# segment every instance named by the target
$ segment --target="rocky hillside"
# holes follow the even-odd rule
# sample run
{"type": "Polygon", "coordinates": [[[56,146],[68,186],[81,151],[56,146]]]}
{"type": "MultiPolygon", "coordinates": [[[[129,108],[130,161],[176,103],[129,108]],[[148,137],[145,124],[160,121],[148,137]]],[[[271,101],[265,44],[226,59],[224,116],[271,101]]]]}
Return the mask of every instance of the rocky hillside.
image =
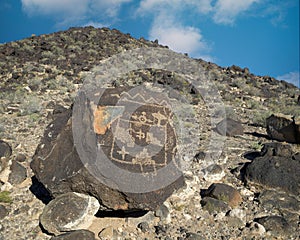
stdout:
{"type": "MultiPolygon", "coordinates": [[[[214,84],[222,98],[226,112],[226,118],[220,120],[219,124],[211,126],[208,106],[195,89],[179,76],[169,71],[150,69],[137,70],[124,76],[110,86],[118,91],[138,86],[145,82],[155,90],[157,85],[180,92],[188,101],[184,107],[189,105],[195,113],[192,121],[185,117],[183,125],[190,130],[186,137],[199,140],[197,146],[192,144],[181,146],[183,152],[192,147],[195,152],[189,168],[183,171],[182,176],[185,183],[166,190],[167,195],[158,194],[152,204],[147,203],[148,197],[142,198],[105,189],[95,190],[97,184],[83,173],[78,179],[91,184],[74,185],[74,179],[66,177],[63,185],[51,185],[72,163],[64,161],[73,143],[67,144],[70,134],[67,129],[73,103],[85,80],[93,74],[97,74],[97,66],[103,64],[107,58],[132,49],[145,48],[166,49],[167,47],[142,39],[137,40],[116,30],[88,28],[72,28],[67,31],[32,37],[22,40],[0,45],[0,194],[0,239],[297,239],[300,225],[299,195],[300,191],[300,171],[299,144],[300,90],[287,82],[277,80],[269,76],[256,76],[247,69],[236,66],[224,67],[198,59],[193,60],[204,70],[206,80],[214,84]],[[71,206],[58,210],[59,201],[64,201],[65,193],[69,201],[90,201],[92,210],[83,210],[78,207],[77,218],[81,213],[81,219],[71,219],[81,223],[66,229],[55,222],[55,217],[48,213],[58,211],[56,217],[63,218],[60,214],[77,210],[71,206]],[[206,148],[213,133],[226,138],[222,154],[217,156],[206,148]],[[50,155],[48,165],[39,160],[50,155]],[[55,134],[47,139],[51,127],[55,134]],[[195,123],[200,130],[196,132],[193,128],[195,123]],[[221,129],[225,121],[228,129],[221,129]],[[70,195],[76,191],[83,195],[70,195]],[[55,146],[62,146],[58,151],[55,146]],[[106,192],[105,198],[100,194],[106,192]],[[40,147],[46,143],[47,147],[40,147]]],[[[107,104],[114,100],[110,97],[107,104]]],[[[176,101],[179,108],[181,101],[176,101]]]]}

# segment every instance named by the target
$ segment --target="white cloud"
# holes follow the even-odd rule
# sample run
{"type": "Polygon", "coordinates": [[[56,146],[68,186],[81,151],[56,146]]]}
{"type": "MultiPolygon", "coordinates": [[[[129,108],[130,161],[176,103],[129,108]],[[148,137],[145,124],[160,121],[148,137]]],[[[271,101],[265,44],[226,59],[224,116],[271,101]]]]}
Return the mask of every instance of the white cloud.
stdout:
{"type": "Polygon", "coordinates": [[[160,44],[169,46],[173,50],[177,52],[183,53],[187,53],[193,57],[202,58],[210,62],[213,59],[207,54],[210,49],[207,44],[204,40],[202,35],[200,29],[188,26],[183,26],[179,23],[175,21],[172,17],[165,15],[167,13],[161,12],[159,16],[155,19],[149,33],[149,38],[153,40],[158,39],[160,44]]]}
{"type": "Polygon", "coordinates": [[[93,9],[97,11],[98,14],[100,14],[104,12],[108,17],[116,17],[122,4],[127,3],[133,1],[131,0],[88,0],[90,5],[91,10],[93,9]]]}
{"type": "Polygon", "coordinates": [[[253,4],[263,0],[215,0],[217,1],[209,0],[192,0],[188,1],[182,0],[142,0],[139,7],[137,11],[139,15],[140,14],[151,13],[163,10],[175,16],[179,13],[183,13],[187,10],[189,13],[194,12],[194,13],[207,15],[213,19],[215,23],[222,24],[232,24],[239,15],[244,12],[250,9],[253,4]]]}
{"type": "Polygon", "coordinates": [[[187,1],[183,0],[142,0],[137,11],[138,16],[147,14],[153,17],[153,20],[151,28],[149,32],[149,38],[153,40],[158,38],[159,44],[166,45],[171,49],[177,52],[186,53],[193,57],[202,58],[208,61],[212,61],[212,57],[210,57],[208,53],[210,49],[203,37],[199,28],[191,26],[184,25],[179,16],[188,12],[201,13],[205,14],[211,10],[211,0],[191,0],[187,1]]]}
{"type": "Polygon", "coordinates": [[[211,4],[212,0],[188,0],[190,1],[182,0],[142,0],[139,7],[137,11],[140,14],[148,13],[153,11],[153,10],[157,11],[162,9],[172,11],[176,10],[177,11],[183,11],[187,9],[192,10],[196,10],[201,13],[207,13],[212,10],[212,8],[211,4]]]}
{"type": "Polygon", "coordinates": [[[142,0],[137,11],[137,12],[141,14],[149,12],[153,12],[153,10],[159,11],[162,10],[166,10],[166,8],[172,7],[173,9],[179,7],[179,3],[183,2],[181,1],[183,0],[142,0]]]}
{"type": "Polygon", "coordinates": [[[292,0],[278,1],[275,2],[271,0],[265,0],[264,3],[264,7],[259,13],[260,17],[264,17],[270,19],[270,21],[274,26],[278,27],[289,27],[286,21],[289,9],[292,8],[297,7],[297,1],[292,0]]]}
{"type": "Polygon", "coordinates": [[[99,22],[91,21],[88,22],[83,25],[83,27],[92,26],[96,28],[108,27],[108,25],[103,24],[99,22]]]}
{"type": "Polygon", "coordinates": [[[195,28],[191,27],[184,27],[180,26],[174,27],[169,26],[171,27],[153,27],[150,32],[150,38],[153,39],[157,38],[162,45],[166,45],[170,46],[171,49],[178,52],[189,53],[197,51],[199,48],[203,48],[204,44],[202,41],[202,35],[201,35],[199,30],[195,28]]]}
{"type": "Polygon", "coordinates": [[[280,80],[285,80],[287,82],[291,83],[300,88],[300,79],[299,72],[291,72],[277,77],[276,78],[280,80]]]}
{"type": "Polygon", "coordinates": [[[88,8],[88,0],[22,0],[22,6],[24,10],[30,14],[46,15],[63,14],[67,14],[68,16],[72,16],[81,15],[86,13],[88,8]]]}
{"type": "Polygon", "coordinates": [[[261,0],[218,0],[214,6],[214,12],[213,19],[216,23],[225,24],[232,24],[235,20],[238,15],[247,10],[251,7],[252,4],[257,3],[261,0]]]}
{"type": "Polygon", "coordinates": [[[210,61],[213,59],[209,55],[210,48],[204,39],[198,26],[186,26],[183,21],[186,20],[186,14],[191,15],[207,17],[211,18],[215,23],[222,24],[232,24],[235,20],[237,16],[251,7],[253,3],[261,1],[262,0],[191,0],[187,1],[183,0],[142,0],[136,13],[140,16],[147,15],[153,17],[153,22],[149,34],[149,39],[158,39],[161,44],[168,45],[173,51],[188,53],[194,57],[200,57],[210,61]]]}
{"type": "Polygon", "coordinates": [[[112,18],[116,17],[119,11],[122,4],[133,0],[21,0],[23,10],[30,15],[47,15],[53,17],[58,21],[60,25],[76,24],[81,23],[84,21],[89,21],[95,17],[99,19],[107,20],[107,18],[112,18]]]}

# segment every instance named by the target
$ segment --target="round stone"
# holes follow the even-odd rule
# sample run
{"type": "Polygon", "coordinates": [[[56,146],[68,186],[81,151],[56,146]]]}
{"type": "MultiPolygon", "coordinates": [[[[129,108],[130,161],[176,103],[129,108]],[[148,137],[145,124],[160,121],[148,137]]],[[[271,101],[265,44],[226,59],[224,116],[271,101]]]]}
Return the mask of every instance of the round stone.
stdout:
{"type": "Polygon", "coordinates": [[[0,158],[3,157],[10,157],[12,153],[12,149],[10,145],[6,142],[2,140],[0,140],[0,158]]]}
{"type": "Polygon", "coordinates": [[[42,225],[48,232],[58,235],[64,232],[88,228],[90,225],[92,220],[92,216],[98,211],[100,205],[97,200],[93,197],[82,194],[76,193],[66,193],[59,196],[53,200],[44,208],[43,212],[40,217],[40,222],[42,225]]]}

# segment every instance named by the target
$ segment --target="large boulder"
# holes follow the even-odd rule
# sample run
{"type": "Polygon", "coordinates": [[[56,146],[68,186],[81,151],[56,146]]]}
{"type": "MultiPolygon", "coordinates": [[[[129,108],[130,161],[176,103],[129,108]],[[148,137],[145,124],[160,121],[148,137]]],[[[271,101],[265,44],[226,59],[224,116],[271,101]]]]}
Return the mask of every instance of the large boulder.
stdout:
{"type": "Polygon", "coordinates": [[[82,94],[78,97],[73,110],[69,109],[56,114],[56,119],[48,126],[31,162],[31,167],[37,178],[48,190],[53,197],[69,192],[85,193],[94,196],[99,200],[102,209],[124,210],[135,209],[154,209],[161,205],[172,192],[184,185],[183,177],[178,165],[176,154],[177,138],[172,123],[172,114],[169,108],[162,104],[153,103],[158,98],[151,98],[151,103],[147,102],[147,93],[135,94],[131,95],[122,88],[113,88],[105,91],[99,101],[94,102],[82,94]]]}
{"type": "Polygon", "coordinates": [[[300,119],[292,116],[289,116],[280,114],[276,114],[276,115],[272,114],[271,116],[266,119],[267,131],[268,135],[273,139],[281,141],[285,141],[287,142],[300,144],[300,119]]]}
{"type": "Polygon", "coordinates": [[[265,188],[276,188],[284,191],[290,194],[297,196],[300,194],[300,160],[299,155],[292,152],[291,148],[288,144],[274,143],[268,143],[270,144],[265,144],[259,156],[256,157],[251,163],[246,166],[245,173],[245,179],[248,185],[249,184],[259,185],[265,188]]]}

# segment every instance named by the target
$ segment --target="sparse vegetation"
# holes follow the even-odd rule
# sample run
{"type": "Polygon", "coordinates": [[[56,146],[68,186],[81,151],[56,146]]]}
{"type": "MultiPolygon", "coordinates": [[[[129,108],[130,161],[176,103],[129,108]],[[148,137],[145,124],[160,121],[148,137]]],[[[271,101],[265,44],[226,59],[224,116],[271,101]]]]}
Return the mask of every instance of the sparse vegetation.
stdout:
{"type": "Polygon", "coordinates": [[[12,203],[12,198],[10,196],[10,192],[6,191],[2,191],[1,193],[0,191],[0,202],[5,203],[12,203]]]}
{"type": "Polygon", "coordinates": [[[257,111],[253,111],[252,116],[249,116],[250,120],[252,120],[252,123],[257,126],[264,127],[265,129],[266,125],[266,117],[267,119],[270,115],[271,117],[272,112],[270,111],[265,111],[261,110],[259,111],[255,110],[257,111]]]}
{"type": "Polygon", "coordinates": [[[300,117],[300,106],[294,105],[290,106],[286,106],[283,110],[282,108],[282,113],[288,115],[297,116],[295,117],[300,117]]]}
{"type": "Polygon", "coordinates": [[[225,194],[220,194],[220,196],[218,196],[218,200],[220,200],[227,203],[229,202],[229,197],[225,194]]]}
{"type": "Polygon", "coordinates": [[[236,120],[238,119],[238,117],[234,110],[231,106],[225,106],[226,117],[229,118],[236,120]]]}
{"type": "Polygon", "coordinates": [[[4,136],[5,130],[4,126],[1,122],[0,125],[0,138],[2,138],[4,136]]]}
{"type": "Polygon", "coordinates": [[[45,51],[44,52],[43,51],[41,55],[43,58],[47,58],[51,59],[55,57],[55,54],[50,51],[45,51]]]}
{"type": "Polygon", "coordinates": [[[260,107],[261,106],[259,102],[251,99],[248,101],[247,102],[247,107],[250,109],[254,109],[258,110],[260,107]]]}
{"type": "Polygon", "coordinates": [[[262,149],[263,145],[261,142],[253,142],[252,141],[251,148],[256,151],[260,151],[262,149]]]}
{"type": "Polygon", "coordinates": [[[39,98],[35,96],[28,96],[22,103],[20,107],[20,111],[19,115],[21,116],[28,115],[35,113],[37,113],[42,109],[41,102],[39,98]]]}
{"type": "Polygon", "coordinates": [[[41,81],[42,80],[37,77],[34,78],[32,78],[28,80],[28,84],[31,90],[35,91],[40,89],[41,81]]]}

